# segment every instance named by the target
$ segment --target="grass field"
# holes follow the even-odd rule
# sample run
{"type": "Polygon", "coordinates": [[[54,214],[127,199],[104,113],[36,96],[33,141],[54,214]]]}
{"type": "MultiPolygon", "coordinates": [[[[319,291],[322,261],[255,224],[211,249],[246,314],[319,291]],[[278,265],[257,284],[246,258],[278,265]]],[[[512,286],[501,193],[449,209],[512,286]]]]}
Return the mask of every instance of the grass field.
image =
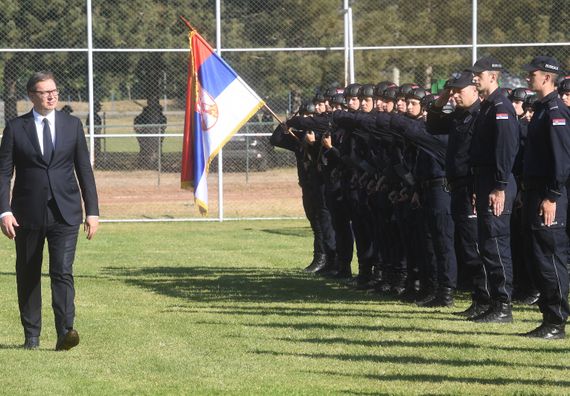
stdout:
{"type": "Polygon", "coordinates": [[[516,306],[514,324],[502,325],[471,324],[450,314],[467,306],[467,298],[459,298],[456,309],[424,309],[347,289],[344,285],[305,274],[300,271],[310,260],[311,234],[305,221],[147,224],[103,224],[95,241],[81,240],[76,261],[77,309],[76,327],[81,335],[81,345],[68,352],[53,352],[55,338],[49,294],[49,279],[44,276],[44,328],[39,351],[26,351],[19,348],[23,340],[17,311],[13,243],[3,238],[0,243],[0,381],[2,394],[241,394],[336,394],[359,395],[386,394],[474,394],[561,395],[570,393],[570,341],[552,342],[525,339],[515,335],[535,327],[540,318],[536,308],[516,306]]]}

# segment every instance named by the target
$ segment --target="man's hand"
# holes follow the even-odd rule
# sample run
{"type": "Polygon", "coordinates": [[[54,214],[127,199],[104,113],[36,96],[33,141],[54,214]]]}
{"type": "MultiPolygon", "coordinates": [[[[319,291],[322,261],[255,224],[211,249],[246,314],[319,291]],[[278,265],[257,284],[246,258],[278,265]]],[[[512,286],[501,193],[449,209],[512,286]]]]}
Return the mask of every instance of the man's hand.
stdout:
{"type": "Polygon", "coordinates": [[[20,226],[19,225],[13,215],[7,215],[1,218],[1,228],[4,235],[10,239],[14,239],[16,235],[16,233],[15,228],[20,226]]]}
{"type": "Polygon", "coordinates": [[[98,217],[94,216],[87,216],[84,225],[84,230],[87,235],[87,239],[90,240],[92,239],[97,231],[98,227],[99,220],[98,217]]]}
{"type": "Polygon", "coordinates": [[[308,144],[313,145],[316,139],[315,140],[315,136],[314,132],[310,131],[308,131],[305,136],[305,140],[308,144]]]}
{"type": "Polygon", "coordinates": [[[332,148],[332,139],[330,135],[323,135],[322,140],[322,144],[325,149],[327,149],[327,150],[332,148]]]}
{"type": "Polygon", "coordinates": [[[544,199],[541,203],[539,213],[539,215],[543,217],[543,222],[548,228],[552,225],[555,219],[556,211],[556,202],[548,199],[544,199]]]}
{"type": "Polygon", "coordinates": [[[491,207],[492,211],[495,216],[500,216],[502,213],[504,209],[505,197],[505,192],[501,190],[493,190],[489,195],[489,206],[491,207]]]}
{"type": "Polygon", "coordinates": [[[451,89],[447,88],[442,91],[435,103],[435,106],[438,107],[442,107],[446,105],[452,95],[451,93],[451,89]]]}
{"type": "Polygon", "coordinates": [[[415,209],[417,209],[421,207],[420,196],[419,196],[418,192],[414,192],[411,199],[410,203],[412,208],[415,209]]]}

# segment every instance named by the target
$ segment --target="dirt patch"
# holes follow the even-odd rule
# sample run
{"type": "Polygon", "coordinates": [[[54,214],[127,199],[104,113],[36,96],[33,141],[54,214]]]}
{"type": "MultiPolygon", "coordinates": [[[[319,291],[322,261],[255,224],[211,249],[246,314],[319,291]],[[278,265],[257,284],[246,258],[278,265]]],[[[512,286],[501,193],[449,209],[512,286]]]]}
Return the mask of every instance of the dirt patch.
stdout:
{"type": "MultiPolygon", "coordinates": [[[[201,217],[195,205],[192,191],[180,189],[180,173],[158,173],[154,171],[96,171],[95,175],[98,187],[102,219],[161,218],[188,218],[201,217]]],[[[262,217],[303,216],[300,188],[297,183],[296,168],[274,169],[264,172],[223,173],[224,217],[262,217]]],[[[216,218],[218,214],[218,173],[213,173],[208,176],[209,198],[209,217],[216,218]]]]}

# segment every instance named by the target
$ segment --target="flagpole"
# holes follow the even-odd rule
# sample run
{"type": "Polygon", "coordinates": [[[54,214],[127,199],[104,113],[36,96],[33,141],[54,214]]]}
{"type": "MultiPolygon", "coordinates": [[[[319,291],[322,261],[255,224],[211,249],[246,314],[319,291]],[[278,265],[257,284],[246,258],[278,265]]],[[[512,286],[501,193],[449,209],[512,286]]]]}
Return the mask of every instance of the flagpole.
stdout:
{"type": "Polygon", "coordinates": [[[191,31],[196,31],[196,30],[189,22],[189,21],[182,16],[179,16],[179,17],[186,25],[191,31]]]}
{"type": "MultiPolygon", "coordinates": [[[[223,149],[221,149],[218,154],[218,201],[219,221],[223,223],[224,210],[223,187],[223,149]]],[[[216,52],[218,56],[221,56],[221,4],[220,0],[216,0],[216,52]]]]}

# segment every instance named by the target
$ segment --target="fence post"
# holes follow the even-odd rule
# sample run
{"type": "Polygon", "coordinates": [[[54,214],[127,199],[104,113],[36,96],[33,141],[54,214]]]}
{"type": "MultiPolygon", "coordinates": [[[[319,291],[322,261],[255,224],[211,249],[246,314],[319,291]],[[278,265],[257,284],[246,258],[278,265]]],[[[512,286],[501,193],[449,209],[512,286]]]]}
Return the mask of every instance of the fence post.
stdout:
{"type": "MultiPolygon", "coordinates": [[[[223,150],[220,150],[218,156],[218,205],[219,221],[223,222],[224,213],[223,200],[223,150]]],[[[216,0],[216,52],[220,57],[222,52],[221,45],[221,0],[216,0]]]]}
{"type": "Polygon", "coordinates": [[[477,5],[477,0],[472,0],[472,63],[473,65],[476,61],[478,57],[477,52],[477,46],[478,36],[477,27],[478,19],[477,12],[478,12],[477,8],[478,4],[477,5]]]}

